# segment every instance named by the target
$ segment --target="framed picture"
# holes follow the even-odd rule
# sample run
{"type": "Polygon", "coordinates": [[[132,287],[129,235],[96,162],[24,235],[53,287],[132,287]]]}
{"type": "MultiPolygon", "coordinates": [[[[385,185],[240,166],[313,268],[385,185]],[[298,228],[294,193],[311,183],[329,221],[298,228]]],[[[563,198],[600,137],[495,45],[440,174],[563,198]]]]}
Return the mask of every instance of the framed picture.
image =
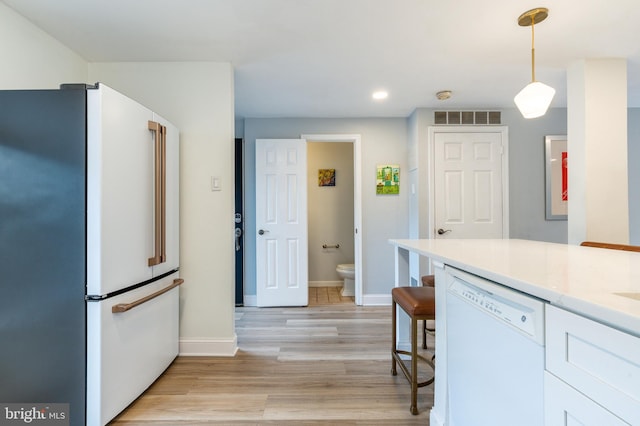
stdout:
{"type": "Polygon", "coordinates": [[[335,186],[336,182],[335,181],[335,169],[318,169],[318,186],[335,186]]]}
{"type": "Polygon", "coordinates": [[[376,194],[391,194],[395,195],[399,194],[400,186],[400,176],[399,165],[377,165],[376,186],[376,194]]]}
{"type": "Polygon", "coordinates": [[[567,139],[566,135],[552,135],[545,137],[545,170],[546,192],[546,220],[567,220],[568,214],[568,186],[567,139]]]}

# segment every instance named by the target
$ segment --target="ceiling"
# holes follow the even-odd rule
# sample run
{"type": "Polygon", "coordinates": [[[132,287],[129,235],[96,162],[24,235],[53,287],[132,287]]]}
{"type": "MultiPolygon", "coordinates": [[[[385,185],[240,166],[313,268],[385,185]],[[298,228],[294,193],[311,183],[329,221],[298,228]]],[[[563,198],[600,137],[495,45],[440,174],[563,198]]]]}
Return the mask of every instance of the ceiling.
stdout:
{"type": "Polygon", "coordinates": [[[90,62],[153,61],[211,61],[230,62],[234,68],[236,117],[407,117],[417,107],[452,109],[496,109],[513,107],[513,96],[531,80],[531,29],[517,24],[519,14],[535,7],[549,7],[549,18],[535,27],[536,78],[558,90],[551,107],[566,107],[566,69],[572,63],[583,58],[626,58],[628,62],[628,104],[640,108],[640,2],[636,0],[549,0],[528,2],[508,0],[461,0],[451,1],[419,0],[27,0],[1,0],[6,4],[90,62]],[[390,96],[384,101],[373,101],[370,94],[377,89],[386,89],[390,96]],[[453,96],[448,101],[438,101],[434,94],[441,90],[452,90],[453,96]]]}

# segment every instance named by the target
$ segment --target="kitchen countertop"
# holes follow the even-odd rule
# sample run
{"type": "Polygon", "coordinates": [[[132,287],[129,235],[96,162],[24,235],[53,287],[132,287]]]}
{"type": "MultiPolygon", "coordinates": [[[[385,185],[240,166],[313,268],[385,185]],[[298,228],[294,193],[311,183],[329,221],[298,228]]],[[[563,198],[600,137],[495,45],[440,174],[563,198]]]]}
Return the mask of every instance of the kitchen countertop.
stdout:
{"type": "Polygon", "coordinates": [[[640,337],[640,253],[516,239],[483,240],[463,239],[394,239],[389,242],[398,247],[480,276],[547,301],[553,305],[572,311],[640,337]]]}

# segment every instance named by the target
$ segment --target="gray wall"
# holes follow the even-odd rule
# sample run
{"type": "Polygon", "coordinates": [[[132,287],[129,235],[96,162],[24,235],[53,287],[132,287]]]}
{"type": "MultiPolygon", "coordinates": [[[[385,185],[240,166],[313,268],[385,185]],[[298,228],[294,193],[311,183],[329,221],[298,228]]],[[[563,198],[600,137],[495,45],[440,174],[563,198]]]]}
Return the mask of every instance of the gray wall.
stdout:
{"type": "MultiPolygon", "coordinates": [[[[362,134],[363,230],[363,294],[388,294],[393,282],[393,252],[387,240],[391,238],[417,237],[422,234],[423,227],[421,218],[425,215],[428,207],[422,199],[410,198],[410,187],[413,182],[418,194],[424,190],[419,166],[426,161],[427,128],[433,124],[433,109],[417,109],[409,118],[373,119],[249,119],[237,122],[236,135],[244,135],[246,149],[245,156],[246,260],[245,295],[255,295],[255,138],[297,138],[306,133],[345,134],[362,134]],[[376,164],[392,162],[401,164],[401,196],[388,198],[375,195],[374,181],[376,164]]],[[[510,238],[516,238],[563,243],[567,243],[567,221],[546,221],[545,216],[544,141],[545,135],[565,135],[567,131],[567,108],[553,108],[543,117],[532,120],[524,120],[516,108],[502,110],[502,124],[508,127],[509,145],[510,238]]],[[[640,109],[629,109],[628,131],[629,149],[629,178],[630,244],[640,244],[640,128],[640,109]]]]}
{"type": "MultiPolygon", "coordinates": [[[[550,109],[544,117],[532,120],[524,120],[516,108],[502,110],[502,125],[508,127],[509,153],[509,186],[510,238],[515,238],[563,243],[567,243],[567,221],[545,221],[544,143],[544,136],[549,135],[566,135],[566,109],[550,109]]],[[[427,233],[426,227],[428,210],[426,183],[426,166],[428,159],[428,127],[433,125],[433,109],[417,109],[409,118],[408,142],[410,157],[409,164],[418,171],[416,175],[418,198],[412,204],[412,209],[418,210],[411,215],[418,223],[411,222],[412,236],[418,235],[424,238],[427,233]]],[[[426,270],[426,262],[423,258],[420,270],[426,270]]]]}
{"type": "MultiPolygon", "coordinates": [[[[503,122],[509,126],[510,156],[510,180],[511,238],[529,239],[563,243],[567,243],[567,221],[544,221],[544,169],[541,165],[544,159],[544,135],[566,134],[567,122],[567,108],[552,109],[543,117],[532,120],[523,120],[516,109],[503,110],[503,122]]],[[[629,108],[628,113],[628,153],[629,197],[629,232],[630,244],[640,245],[640,108],[629,108]]]]}
{"type": "Polygon", "coordinates": [[[531,120],[524,120],[517,109],[502,110],[502,120],[509,130],[509,154],[510,238],[514,238],[562,243],[567,243],[567,220],[555,221],[545,221],[545,171],[544,164],[545,158],[544,141],[545,135],[567,135],[567,113],[566,108],[555,108],[549,110],[545,116],[531,120]]]}
{"type": "Polygon", "coordinates": [[[394,255],[393,249],[387,240],[391,238],[406,238],[408,234],[408,185],[403,184],[407,181],[407,120],[403,118],[385,118],[381,119],[245,119],[243,129],[238,129],[236,135],[243,134],[245,143],[245,296],[256,295],[255,248],[256,227],[255,222],[255,140],[263,138],[298,138],[303,134],[360,134],[362,143],[362,237],[363,253],[362,278],[364,295],[388,295],[394,281],[394,255]],[[401,187],[400,194],[396,196],[377,196],[375,192],[376,165],[385,163],[399,164],[401,169],[401,187]]]}

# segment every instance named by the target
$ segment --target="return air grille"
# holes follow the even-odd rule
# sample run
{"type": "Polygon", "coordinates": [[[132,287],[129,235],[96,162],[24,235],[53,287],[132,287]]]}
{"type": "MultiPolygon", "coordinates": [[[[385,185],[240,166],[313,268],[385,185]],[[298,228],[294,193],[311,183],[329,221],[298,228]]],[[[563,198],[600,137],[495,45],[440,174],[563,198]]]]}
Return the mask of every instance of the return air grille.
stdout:
{"type": "Polygon", "coordinates": [[[434,116],[434,124],[455,125],[496,125],[501,124],[501,112],[497,111],[435,111],[434,116]]]}

